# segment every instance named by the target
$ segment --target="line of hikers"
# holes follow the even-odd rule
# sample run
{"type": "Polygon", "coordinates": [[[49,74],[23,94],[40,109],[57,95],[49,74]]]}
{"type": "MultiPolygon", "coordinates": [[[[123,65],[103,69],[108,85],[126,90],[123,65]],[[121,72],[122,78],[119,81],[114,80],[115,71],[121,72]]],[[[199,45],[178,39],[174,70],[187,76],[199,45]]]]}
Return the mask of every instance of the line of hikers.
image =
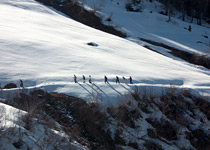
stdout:
{"type": "MultiPolygon", "coordinates": [[[[105,74],[104,79],[104,81],[105,83],[109,83],[108,80],[107,76],[105,74]]],[[[20,78],[20,86],[22,89],[23,87],[24,89],[23,82],[20,78]]],[[[120,83],[120,81],[118,76],[116,76],[116,84],[119,83],[120,83]]],[[[74,82],[77,83],[78,83],[77,78],[76,74],[75,76],[74,74],[74,82]]],[[[129,79],[129,83],[132,84],[133,84],[132,78],[130,75],[129,79]]],[[[83,80],[83,83],[87,82],[86,81],[86,79],[84,75],[82,76],[83,80]]],[[[91,75],[89,75],[89,83],[92,83],[91,75]]],[[[126,83],[126,79],[123,75],[122,80],[123,78],[123,83],[126,83]]],[[[0,86],[1,88],[1,84],[0,86]]]]}
{"type": "MultiPolygon", "coordinates": [[[[106,83],[109,83],[108,80],[107,76],[105,74],[104,78],[104,82],[106,83]]],[[[116,77],[116,84],[119,83],[120,83],[119,77],[117,75],[116,77]]],[[[77,78],[76,74],[75,76],[74,74],[74,82],[77,83],[78,83],[77,78]]],[[[132,78],[130,75],[129,79],[129,83],[132,84],[133,84],[132,78]]],[[[84,75],[82,75],[83,81],[84,84],[86,81],[86,79],[84,75]]],[[[89,83],[92,83],[91,75],[89,75],[89,83]]],[[[126,83],[126,79],[123,75],[122,80],[123,78],[123,83],[126,83]]]]}

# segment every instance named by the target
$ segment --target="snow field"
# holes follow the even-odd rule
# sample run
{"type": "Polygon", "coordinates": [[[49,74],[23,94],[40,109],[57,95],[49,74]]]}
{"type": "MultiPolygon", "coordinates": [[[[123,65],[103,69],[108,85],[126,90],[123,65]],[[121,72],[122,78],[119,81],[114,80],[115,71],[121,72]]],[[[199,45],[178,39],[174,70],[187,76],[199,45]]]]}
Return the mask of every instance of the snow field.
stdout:
{"type": "MultiPolygon", "coordinates": [[[[25,87],[29,88],[39,87],[50,92],[60,92],[86,99],[93,93],[102,93],[102,97],[108,101],[113,102],[123,95],[131,90],[129,85],[123,84],[115,84],[115,77],[119,75],[120,79],[123,76],[127,77],[132,76],[134,83],[131,87],[139,86],[168,87],[172,84],[185,88],[191,88],[199,90],[208,96],[210,89],[210,83],[209,70],[202,70],[180,61],[169,58],[151,51],[133,42],[93,29],[64,16],[59,14],[52,10],[32,0],[7,1],[1,0],[0,3],[0,59],[0,82],[2,86],[10,82],[15,82],[18,84],[19,79],[23,79],[25,87]],[[81,81],[83,74],[87,77],[90,74],[95,85],[93,89],[91,84],[83,84],[81,81]],[[73,77],[74,73],[80,80],[79,84],[73,83],[73,77]],[[108,77],[111,82],[109,85],[104,84],[104,74],[108,77]],[[86,44],[90,42],[94,42],[99,46],[90,46],[86,44]]],[[[141,25],[145,28],[150,26],[155,23],[152,22],[148,25],[141,25]]],[[[135,19],[128,21],[132,23],[135,19]]],[[[138,32],[134,32],[138,37],[138,32]]],[[[142,33],[142,30],[137,30],[142,33]]]]}

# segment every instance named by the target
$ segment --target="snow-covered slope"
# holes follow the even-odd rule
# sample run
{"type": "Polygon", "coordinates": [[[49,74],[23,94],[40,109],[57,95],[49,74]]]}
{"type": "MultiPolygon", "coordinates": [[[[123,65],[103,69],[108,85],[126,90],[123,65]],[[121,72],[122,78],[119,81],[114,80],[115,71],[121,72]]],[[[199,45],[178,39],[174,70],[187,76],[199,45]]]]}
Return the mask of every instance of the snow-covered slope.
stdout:
{"type": "MultiPolygon", "coordinates": [[[[164,7],[158,1],[149,2],[149,0],[142,0],[142,12],[130,12],[126,10],[125,5],[130,1],[124,0],[108,0],[103,2],[100,8],[100,12],[105,19],[111,16],[112,21],[111,24],[118,26],[122,28],[122,30],[126,31],[128,35],[131,40],[137,40],[138,42],[138,37],[152,40],[164,43],[173,47],[175,47],[188,52],[195,53],[199,53],[210,54],[210,48],[209,42],[210,32],[209,28],[202,26],[197,25],[195,18],[193,23],[187,22],[189,21],[184,22],[180,19],[176,18],[180,18],[181,14],[177,12],[175,16],[171,20],[171,22],[167,22],[168,16],[160,14],[161,11],[165,12],[164,7]],[[187,31],[189,24],[192,28],[192,32],[187,31]]],[[[87,0],[86,4],[90,7],[96,6],[100,4],[100,0],[87,0]]]]}
{"type": "Polygon", "coordinates": [[[27,121],[26,116],[27,118],[27,113],[25,112],[0,102],[0,114],[1,112],[0,119],[0,149],[3,150],[14,150],[18,149],[25,150],[29,149],[33,150],[44,149],[48,150],[53,149],[55,148],[60,150],[63,149],[85,150],[89,149],[77,143],[72,141],[72,142],[69,141],[69,137],[63,132],[59,124],[55,122],[54,123],[55,127],[56,125],[57,130],[50,128],[51,127],[47,125],[46,120],[36,119],[31,119],[30,129],[27,129],[27,121]]]}
{"type": "MultiPolygon", "coordinates": [[[[14,82],[19,84],[19,79],[24,80],[24,86],[29,88],[40,87],[51,92],[53,91],[65,93],[87,99],[98,95],[104,100],[108,100],[112,101],[130,90],[130,87],[141,86],[168,87],[172,84],[183,87],[196,89],[208,95],[210,91],[210,71],[204,71],[189,65],[189,64],[171,59],[151,51],[133,42],[93,29],[64,16],[59,14],[52,10],[32,0],[0,0],[0,77],[0,81],[2,86],[10,82],[14,82]],[[134,85],[122,84],[115,84],[115,79],[116,75],[120,77],[125,76],[128,83],[128,77],[133,76],[134,85]],[[82,75],[88,76],[92,76],[93,85],[86,83],[82,83],[82,75]],[[79,83],[76,85],[73,81],[73,74],[77,75],[79,83]],[[104,74],[109,78],[110,84],[104,84],[104,74]],[[94,42],[99,46],[90,46],[86,44],[90,42],[94,42]]],[[[12,90],[4,90],[5,92],[12,90]]]]}

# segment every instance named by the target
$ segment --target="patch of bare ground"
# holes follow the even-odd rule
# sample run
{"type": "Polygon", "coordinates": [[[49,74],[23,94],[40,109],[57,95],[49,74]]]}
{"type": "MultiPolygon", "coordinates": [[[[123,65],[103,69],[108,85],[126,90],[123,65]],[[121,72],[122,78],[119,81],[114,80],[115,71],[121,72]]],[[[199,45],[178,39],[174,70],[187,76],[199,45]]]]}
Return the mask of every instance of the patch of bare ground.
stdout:
{"type": "MultiPolygon", "coordinates": [[[[162,47],[166,49],[170,50],[172,51],[168,53],[170,53],[176,57],[180,58],[188,62],[193,64],[202,66],[207,68],[210,69],[210,57],[207,57],[207,55],[202,55],[189,53],[185,51],[181,50],[177,48],[172,47],[160,42],[156,42],[148,39],[140,38],[138,39],[140,40],[156,46],[162,47]]],[[[144,46],[147,48],[153,51],[155,51],[155,50],[150,48],[149,46],[144,46]]]]}
{"type": "Polygon", "coordinates": [[[112,26],[108,26],[103,24],[101,18],[96,15],[94,11],[88,11],[82,7],[79,1],[71,0],[66,1],[64,2],[53,0],[36,0],[48,6],[50,6],[54,8],[59,11],[60,11],[73,19],[86,25],[102,31],[124,38],[128,36],[124,33],[116,29],[112,26]]]}

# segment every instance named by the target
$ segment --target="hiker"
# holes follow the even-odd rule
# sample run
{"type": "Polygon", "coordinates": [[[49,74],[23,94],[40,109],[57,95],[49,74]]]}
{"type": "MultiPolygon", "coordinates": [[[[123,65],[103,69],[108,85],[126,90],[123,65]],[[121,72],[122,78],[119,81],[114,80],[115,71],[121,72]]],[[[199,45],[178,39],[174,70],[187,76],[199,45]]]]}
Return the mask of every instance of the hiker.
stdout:
{"type": "Polygon", "coordinates": [[[107,79],[106,74],[104,78],[105,83],[108,83],[108,77],[107,79]]]}
{"type": "Polygon", "coordinates": [[[124,83],[126,83],[126,80],[124,76],[122,78],[124,83]]]}
{"type": "Polygon", "coordinates": [[[23,82],[20,78],[20,87],[23,88],[24,88],[23,83],[23,82]]]}
{"type": "Polygon", "coordinates": [[[85,83],[85,76],[83,74],[83,83],[85,83]]]}
{"type": "Polygon", "coordinates": [[[116,84],[121,82],[119,82],[119,77],[117,75],[116,78],[116,84]]]}
{"type": "Polygon", "coordinates": [[[74,82],[77,83],[77,78],[75,74],[74,77],[74,82]]]}
{"type": "Polygon", "coordinates": [[[133,84],[131,75],[130,78],[130,84],[133,84]]]}
{"type": "Polygon", "coordinates": [[[89,75],[89,83],[91,84],[92,83],[91,79],[91,75],[89,75]]]}
{"type": "Polygon", "coordinates": [[[190,26],[189,24],[188,31],[190,31],[191,33],[192,29],[191,24],[190,26]]]}

